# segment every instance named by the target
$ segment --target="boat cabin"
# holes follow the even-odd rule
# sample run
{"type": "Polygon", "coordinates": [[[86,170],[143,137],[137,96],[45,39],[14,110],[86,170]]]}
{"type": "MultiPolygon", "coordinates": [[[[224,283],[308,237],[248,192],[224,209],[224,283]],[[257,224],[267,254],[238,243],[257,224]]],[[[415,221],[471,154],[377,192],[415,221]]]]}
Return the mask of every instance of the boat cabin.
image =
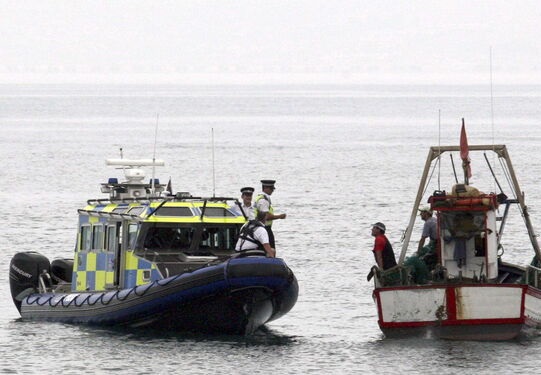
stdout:
{"type": "Polygon", "coordinates": [[[198,269],[214,262],[218,263],[233,255],[237,237],[241,226],[246,222],[246,218],[231,209],[232,204],[236,204],[236,198],[210,198],[194,197],[187,193],[167,194],[165,187],[156,178],[147,183],[143,182],[144,176],[143,171],[133,166],[151,165],[149,161],[131,161],[122,159],[108,162],[109,165],[119,165],[128,170],[127,181],[119,183],[115,177],[102,185],[102,192],[109,194],[109,198],[89,200],[87,206],[79,211],[79,224],[71,284],[72,291],[98,291],[128,288],[198,269]]]}
{"type": "Polygon", "coordinates": [[[450,279],[495,280],[498,276],[498,235],[496,210],[498,206],[497,194],[482,194],[473,189],[469,189],[468,192],[447,195],[443,192],[436,192],[429,200],[432,210],[436,212],[437,218],[439,238],[437,251],[440,265],[446,270],[446,277],[450,279]]]}

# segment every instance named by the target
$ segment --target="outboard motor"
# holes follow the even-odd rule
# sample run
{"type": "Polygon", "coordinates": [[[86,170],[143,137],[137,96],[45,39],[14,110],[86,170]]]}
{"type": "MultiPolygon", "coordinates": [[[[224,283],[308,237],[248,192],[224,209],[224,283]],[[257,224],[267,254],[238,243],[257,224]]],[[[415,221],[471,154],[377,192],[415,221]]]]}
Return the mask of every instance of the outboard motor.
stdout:
{"type": "Polygon", "coordinates": [[[54,284],[63,283],[71,283],[72,279],[73,271],[73,266],[74,262],[73,259],[58,258],[51,261],[51,277],[54,284]]]}
{"type": "Polygon", "coordinates": [[[20,313],[22,300],[27,296],[38,291],[39,285],[39,277],[44,271],[48,274],[50,271],[50,261],[44,256],[36,252],[23,252],[15,254],[10,263],[10,269],[9,273],[11,294],[14,302],[20,313]]]}

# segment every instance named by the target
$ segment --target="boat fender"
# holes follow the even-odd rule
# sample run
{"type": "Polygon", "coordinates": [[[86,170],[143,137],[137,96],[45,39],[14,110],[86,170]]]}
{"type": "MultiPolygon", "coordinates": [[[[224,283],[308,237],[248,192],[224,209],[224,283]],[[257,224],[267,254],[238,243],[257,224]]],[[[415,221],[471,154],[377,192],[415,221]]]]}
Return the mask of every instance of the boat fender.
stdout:
{"type": "Polygon", "coordinates": [[[21,308],[21,304],[23,299],[29,295],[38,291],[40,280],[40,276],[44,273],[50,274],[50,261],[43,255],[36,252],[22,252],[15,254],[10,263],[10,269],[9,274],[11,294],[15,305],[20,312],[21,308]]]}

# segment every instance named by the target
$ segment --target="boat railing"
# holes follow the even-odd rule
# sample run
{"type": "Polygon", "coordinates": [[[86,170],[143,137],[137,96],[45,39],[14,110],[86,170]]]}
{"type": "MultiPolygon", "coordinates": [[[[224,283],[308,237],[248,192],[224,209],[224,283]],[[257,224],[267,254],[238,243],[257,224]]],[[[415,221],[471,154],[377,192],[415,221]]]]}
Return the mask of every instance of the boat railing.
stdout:
{"type": "Polygon", "coordinates": [[[45,270],[39,275],[39,277],[38,292],[42,294],[48,292],[52,289],[53,283],[52,279],[49,273],[45,270]]]}
{"type": "Polygon", "coordinates": [[[111,198],[91,199],[87,200],[87,205],[97,205],[115,203],[135,203],[139,202],[148,203],[152,201],[160,201],[166,199],[166,197],[127,197],[123,198],[111,198]]]}
{"type": "Polygon", "coordinates": [[[112,212],[108,212],[93,210],[78,209],[79,216],[80,215],[90,216],[97,217],[107,217],[111,218],[131,220],[138,221],[143,221],[144,219],[137,215],[132,214],[112,212]]]}
{"type": "Polygon", "coordinates": [[[538,289],[540,284],[541,286],[541,268],[533,266],[534,265],[529,265],[525,274],[526,278],[526,284],[532,286],[538,289]]]}
{"type": "Polygon", "coordinates": [[[111,198],[91,199],[87,200],[87,205],[98,205],[116,203],[135,203],[140,202],[145,203],[149,203],[153,201],[161,201],[180,202],[197,201],[220,202],[234,201],[238,198],[226,197],[206,197],[186,195],[177,194],[177,195],[166,196],[158,197],[139,197],[111,198]]]}
{"type": "Polygon", "coordinates": [[[405,266],[397,265],[397,266],[390,268],[386,270],[382,270],[375,266],[372,268],[371,272],[375,276],[374,280],[376,288],[381,287],[398,286],[411,285],[411,280],[410,276],[411,274],[411,270],[409,266],[405,266]]]}

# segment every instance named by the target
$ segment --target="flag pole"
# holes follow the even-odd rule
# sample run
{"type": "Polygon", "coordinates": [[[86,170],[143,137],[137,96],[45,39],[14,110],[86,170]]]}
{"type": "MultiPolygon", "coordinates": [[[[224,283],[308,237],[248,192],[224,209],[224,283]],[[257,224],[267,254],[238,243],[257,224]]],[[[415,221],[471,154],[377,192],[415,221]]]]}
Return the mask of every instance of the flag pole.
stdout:
{"type": "Polygon", "coordinates": [[[464,179],[464,184],[469,186],[469,179],[471,176],[471,171],[469,153],[469,149],[468,144],[465,127],[465,122],[463,117],[462,120],[462,125],[460,139],[460,156],[463,161],[464,179]]]}

